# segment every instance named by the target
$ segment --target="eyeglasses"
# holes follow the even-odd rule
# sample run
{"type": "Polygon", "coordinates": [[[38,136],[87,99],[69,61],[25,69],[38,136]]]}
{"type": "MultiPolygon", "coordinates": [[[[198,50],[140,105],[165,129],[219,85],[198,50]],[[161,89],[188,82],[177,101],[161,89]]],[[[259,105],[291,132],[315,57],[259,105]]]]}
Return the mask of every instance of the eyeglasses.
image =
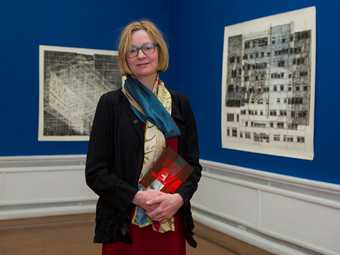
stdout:
{"type": "Polygon", "coordinates": [[[154,43],[145,43],[140,46],[134,46],[129,49],[128,49],[127,53],[127,57],[129,58],[133,58],[138,56],[140,49],[144,54],[144,55],[148,56],[152,55],[155,51],[156,47],[158,47],[158,44],[154,43]]]}

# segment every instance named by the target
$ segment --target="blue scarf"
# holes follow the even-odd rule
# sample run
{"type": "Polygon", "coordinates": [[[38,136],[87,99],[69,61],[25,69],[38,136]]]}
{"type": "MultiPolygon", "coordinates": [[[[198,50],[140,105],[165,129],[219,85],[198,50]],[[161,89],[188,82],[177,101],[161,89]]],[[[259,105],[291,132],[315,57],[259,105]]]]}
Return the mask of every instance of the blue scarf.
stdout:
{"type": "Polygon", "coordinates": [[[124,87],[126,90],[134,99],[140,106],[143,109],[144,113],[140,112],[140,111],[130,104],[131,107],[136,116],[144,123],[147,121],[149,121],[158,127],[161,132],[163,133],[166,138],[178,136],[180,135],[180,131],[176,124],[169,113],[166,110],[162,104],[154,94],[140,82],[138,80],[131,77],[128,77],[125,82],[124,87]]]}

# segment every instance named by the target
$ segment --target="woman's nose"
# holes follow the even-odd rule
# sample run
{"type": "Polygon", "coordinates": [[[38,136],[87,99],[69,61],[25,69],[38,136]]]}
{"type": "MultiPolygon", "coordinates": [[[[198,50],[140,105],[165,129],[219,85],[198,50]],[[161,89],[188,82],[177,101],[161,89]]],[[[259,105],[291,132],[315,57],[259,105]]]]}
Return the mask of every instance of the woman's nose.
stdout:
{"type": "Polygon", "coordinates": [[[137,57],[140,58],[146,57],[145,56],[145,54],[142,49],[139,49],[138,54],[137,52],[137,57]]]}

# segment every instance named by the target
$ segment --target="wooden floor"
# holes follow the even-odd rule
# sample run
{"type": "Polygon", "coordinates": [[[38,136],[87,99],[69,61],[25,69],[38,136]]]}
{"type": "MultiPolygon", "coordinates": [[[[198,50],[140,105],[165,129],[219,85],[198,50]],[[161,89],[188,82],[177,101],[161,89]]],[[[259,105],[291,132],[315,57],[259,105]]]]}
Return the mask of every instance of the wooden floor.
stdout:
{"type": "MultiPolygon", "coordinates": [[[[93,225],[94,215],[90,214],[59,216],[18,220],[0,221],[0,255],[18,255],[22,254],[27,255],[101,255],[101,246],[97,244],[92,244],[93,225]]],[[[215,255],[232,255],[249,254],[253,255],[262,254],[266,255],[270,253],[259,253],[255,252],[247,253],[240,252],[236,249],[237,252],[233,252],[227,247],[221,237],[216,237],[216,232],[208,235],[215,235],[215,241],[211,242],[206,239],[205,235],[213,230],[208,230],[203,226],[199,224],[198,230],[206,233],[195,238],[198,242],[199,248],[195,249],[187,247],[187,255],[204,255],[208,254],[215,255]]]]}

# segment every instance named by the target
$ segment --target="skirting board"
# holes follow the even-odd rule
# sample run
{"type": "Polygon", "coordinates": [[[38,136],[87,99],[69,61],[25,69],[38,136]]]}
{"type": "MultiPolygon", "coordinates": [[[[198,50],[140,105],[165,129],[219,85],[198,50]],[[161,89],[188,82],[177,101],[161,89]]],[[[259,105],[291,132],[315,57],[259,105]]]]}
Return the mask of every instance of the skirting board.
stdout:
{"type": "Polygon", "coordinates": [[[84,213],[91,213],[95,211],[95,207],[97,196],[85,185],[84,170],[85,155],[72,155],[70,156],[44,156],[22,157],[0,157],[0,220],[8,219],[38,217],[47,216],[84,213]]]}
{"type": "MultiPolygon", "coordinates": [[[[193,213],[195,220],[236,238],[276,254],[300,255],[313,254],[340,255],[340,186],[285,176],[203,160],[201,162],[204,168],[198,190],[192,199],[193,213]]],[[[0,158],[0,219],[8,219],[94,212],[97,196],[85,185],[84,171],[85,155],[72,155],[68,156],[1,157],[0,158]]]]}
{"type": "Polygon", "coordinates": [[[211,227],[226,234],[276,254],[302,255],[311,254],[335,255],[340,254],[340,227],[340,186],[336,185],[312,181],[270,173],[202,160],[203,170],[202,177],[199,187],[192,200],[194,220],[211,227]]]}

